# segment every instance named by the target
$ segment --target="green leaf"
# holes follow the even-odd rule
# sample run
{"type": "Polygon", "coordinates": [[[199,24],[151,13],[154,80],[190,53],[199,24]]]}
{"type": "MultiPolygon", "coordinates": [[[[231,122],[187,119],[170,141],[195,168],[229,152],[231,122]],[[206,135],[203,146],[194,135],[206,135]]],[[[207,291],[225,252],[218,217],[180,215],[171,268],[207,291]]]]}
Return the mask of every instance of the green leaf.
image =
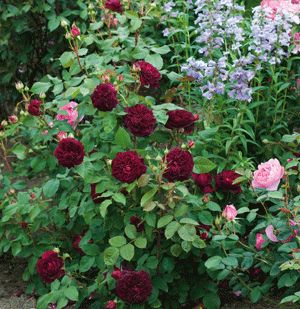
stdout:
{"type": "Polygon", "coordinates": [[[109,244],[113,247],[121,247],[127,243],[127,241],[125,237],[123,236],[116,236],[110,239],[109,240],[109,244]]]}
{"type": "Polygon", "coordinates": [[[43,187],[43,192],[45,196],[45,197],[50,198],[55,195],[55,194],[58,190],[60,183],[61,182],[57,179],[52,179],[45,183],[43,187]]]}
{"type": "Polygon", "coordinates": [[[180,238],[186,241],[193,241],[195,239],[196,235],[196,230],[194,226],[190,225],[183,225],[185,226],[181,226],[178,231],[178,236],[179,234],[180,238]]]}
{"type": "Polygon", "coordinates": [[[47,82],[37,82],[32,85],[31,92],[33,92],[35,94],[46,93],[49,89],[51,87],[51,83],[47,82]]]}
{"type": "Polygon", "coordinates": [[[206,204],[209,210],[214,211],[221,211],[221,207],[216,203],[211,201],[206,204]]]}
{"type": "Polygon", "coordinates": [[[201,237],[196,237],[194,241],[192,242],[192,246],[196,248],[202,249],[206,247],[205,241],[200,238],[201,237]]]}
{"type": "Polygon", "coordinates": [[[125,230],[125,234],[126,234],[128,238],[133,239],[135,239],[137,236],[137,231],[135,226],[131,224],[127,224],[129,225],[126,225],[125,230]]]}
{"type": "Polygon", "coordinates": [[[119,249],[113,247],[109,247],[105,249],[104,254],[104,263],[109,266],[111,266],[115,265],[118,259],[119,255],[119,249]]]}
{"type": "Polygon", "coordinates": [[[149,62],[151,64],[159,70],[161,70],[163,66],[163,61],[162,57],[158,54],[149,54],[145,59],[145,61],[149,62]]]}
{"type": "Polygon", "coordinates": [[[180,225],[177,221],[173,221],[171,222],[167,225],[167,226],[165,230],[165,235],[166,239],[169,239],[173,237],[174,235],[178,230],[180,226],[180,225]]]}
{"type": "Polygon", "coordinates": [[[259,287],[255,287],[251,292],[250,295],[250,299],[252,303],[256,303],[259,300],[261,296],[261,292],[259,287]]]}
{"type": "Polygon", "coordinates": [[[129,134],[124,128],[120,127],[119,128],[116,133],[114,142],[115,144],[120,146],[125,149],[129,148],[129,149],[133,147],[133,145],[129,134]]]}
{"type": "Polygon", "coordinates": [[[147,239],[143,237],[138,237],[134,242],[134,243],[136,247],[141,249],[146,248],[147,244],[147,239]]]}
{"type": "Polygon", "coordinates": [[[71,286],[67,287],[64,291],[64,295],[69,299],[73,301],[77,301],[78,299],[79,294],[77,288],[73,286],[71,286]]]}
{"type": "Polygon", "coordinates": [[[122,203],[120,204],[126,205],[126,197],[121,193],[118,192],[116,193],[111,197],[118,203],[122,203]]]}
{"type": "Polygon", "coordinates": [[[134,32],[141,27],[142,23],[142,22],[139,18],[135,17],[132,17],[130,24],[131,25],[130,30],[132,32],[134,32]]]}
{"type": "Polygon", "coordinates": [[[17,157],[20,160],[24,160],[26,157],[26,148],[25,146],[21,144],[19,144],[15,145],[12,149],[12,153],[14,153],[17,157]]]}
{"type": "Polygon", "coordinates": [[[193,219],[189,218],[182,218],[180,221],[181,224],[188,224],[195,225],[195,226],[199,225],[199,223],[193,219]]]}
{"type": "Polygon", "coordinates": [[[128,261],[131,261],[134,256],[134,252],[135,250],[133,245],[131,244],[128,244],[124,245],[124,246],[120,248],[120,254],[122,258],[128,261]]]}
{"type": "Polygon", "coordinates": [[[51,303],[51,302],[56,300],[56,296],[55,293],[51,292],[49,293],[44,295],[39,298],[37,304],[37,309],[43,309],[47,308],[49,303],[51,303]]]}
{"type": "Polygon", "coordinates": [[[218,269],[222,260],[222,257],[220,256],[214,256],[210,257],[210,258],[206,260],[205,265],[207,269],[218,269]]]}
{"type": "Polygon", "coordinates": [[[107,200],[103,201],[100,205],[100,213],[103,218],[106,216],[108,205],[109,207],[112,203],[112,201],[110,200],[107,200]]]}
{"type": "Polygon", "coordinates": [[[289,287],[294,286],[298,279],[299,279],[299,275],[296,273],[290,272],[282,275],[278,281],[278,288],[289,287]]]}
{"type": "Polygon", "coordinates": [[[157,224],[157,228],[160,228],[170,223],[173,219],[173,215],[166,215],[162,217],[158,220],[157,224]]]}
{"type": "Polygon", "coordinates": [[[216,293],[208,292],[207,294],[206,292],[203,298],[203,303],[205,307],[205,308],[210,309],[219,309],[221,304],[220,298],[219,297],[216,293]]]}
{"type": "Polygon", "coordinates": [[[144,194],[141,199],[141,206],[144,207],[145,205],[146,204],[154,197],[158,190],[157,188],[154,188],[144,194]]]}
{"type": "Polygon", "coordinates": [[[72,65],[75,58],[75,56],[73,52],[64,52],[59,59],[63,67],[66,68],[70,67],[72,65]]]}
{"type": "Polygon", "coordinates": [[[179,244],[175,244],[171,246],[170,250],[172,255],[176,257],[180,256],[181,252],[182,254],[182,249],[180,245],[179,244]]]}
{"type": "Polygon", "coordinates": [[[168,45],[163,45],[165,46],[157,47],[152,47],[151,49],[154,53],[163,54],[161,55],[169,53],[171,50],[168,45]]]}
{"type": "Polygon", "coordinates": [[[93,265],[95,261],[95,257],[87,256],[83,256],[81,259],[79,269],[80,272],[85,272],[89,270],[93,265]]]}
{"type": "Polygon", "coordinates": [[[208,173],[215,169],[217,165],[208,159],[204,157],[196,157],[194,160],[195,165],[194,166],[194,172],[197,173],[208,173]]]}
{"type": "Polygon", "coordinates": [[[223,263],[228,266],[233,266],[231,267],[236,268],[238,265],[238,260],[234,257],[226,257],[222,259],[222,263],[223,263]]]}
{"type": "Polygon", "coordinates": [[[213,223],[214,218],[213,218],[212,214],[208,211],[201,211],[198,215],[198,217],[201,223],[207,225],[212,225],[213,223]]]}

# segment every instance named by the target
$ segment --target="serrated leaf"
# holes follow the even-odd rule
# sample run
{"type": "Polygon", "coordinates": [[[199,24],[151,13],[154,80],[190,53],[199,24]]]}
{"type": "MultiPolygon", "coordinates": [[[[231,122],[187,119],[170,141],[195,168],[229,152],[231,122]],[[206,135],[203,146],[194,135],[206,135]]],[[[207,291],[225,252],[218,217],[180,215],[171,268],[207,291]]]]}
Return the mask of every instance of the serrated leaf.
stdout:
{"type": "Polygon", "coordinates": [[[157,188],[154,188],[144,194],[141,199],[141,206],[144,207],[144,205],[150,201],[155,195],[158,190],[157,188]]]}
{"type": "Polygon", "coordinates": [[[57,179],[52,179],[45,183],[43,187],[43,192],[45,196],[45,197],[50,198],[53,196],[54,196],[58,189],[60,184],[60,181],[57,179]]]}
{"type": "Polygon", "coordinates": [[[157,228],[160,228],[166,225],[172,221],[173,219],[173,215],[166,215],[164,216],[159,219],[157,224],[157,228]]]}
{"type": "Polygon", "coordinates": [[[104,254],[104,263],[107,265],[111,266],[115,265],[118,259],[119,255],[119,249],[112,247],[108,247],[110,248],[105,249],[104,254]]]}
{"type": "Polygon", "coordinates": [[[196,157],[194,160],[194,172],[197,173],[208,173],[215,169],[217,165],[210,160],[204,157],[196,157]]]}
{"type": "Polygon", "coordinates": [[[136,247],[141,249],[146,248],[147,244],[147,239],[143,237],[138,237],[134,242],[134,243],[136,247]]]}
{"type": "Polygon", "coordinates": [[[109,240],[109,244],[113,247],[121,247],[127,243],[127,241],[125,237],[123,236],[116,236],[110,239],[109,240]]]}
{"type": "Polygon", "coordinates": [[[134,252],[135,250],[133,245],[131,244],[128,244],[124,245],[124,246],[120,248],[120,254],[122,258],[128,261],[131,261],[134,256],[134,252]]]}
{"type": "Polygon", "coordinates": [[[165,235],[166,239],[169,239],[173,237],[174,235],[178,230],[180,226],[180,225],[177,221],[173,221],[171,222],[167,225],[167,226],[165,230],[165,235]]]}

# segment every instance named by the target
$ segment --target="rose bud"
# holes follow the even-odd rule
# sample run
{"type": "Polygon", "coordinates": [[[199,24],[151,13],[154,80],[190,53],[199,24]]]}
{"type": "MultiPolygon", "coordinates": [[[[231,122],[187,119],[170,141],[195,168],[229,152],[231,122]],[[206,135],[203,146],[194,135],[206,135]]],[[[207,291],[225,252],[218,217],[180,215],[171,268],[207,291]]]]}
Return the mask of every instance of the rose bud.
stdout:
{"type": "Polygon", "coordinates": [[[74,23],[71,28],[71,33],[73,37],[76,37],[80,35],[80,30],[74,23]]]}
{"type": "Polygon", "coordinates": [[[104,308],[105,309],[117,309],[117,305],[115,301],[111,300],[109,301],[108,302],[104,308]]]}
{"type": "Polygon", "coordinates": [[[24,88],[24,84],[20,81],[16,82],[18,83],[15,83],[16,90],[19,91],[23,89],[24,88]]]}
{"type": "Polygon", "coordinates": [[[114,267],[114,270],[111,274],[112,278],[115,278],[113,279],[117,280],[119,279],[121,275],[121,271],[118,267],[114,267]]]}
{"type": "Polygon", "coordinates": [[[10,123],[13,124],[17,123],[18,121],[18,117],[14,115],[10,115],[8,118],[10,123]]]}
{"type": "Polygon", "coordinates": [[[223,217],[229,221],[233,221],[236,217],[237,215],[237,211],[234,205],[230,204],[232,205],[227,205],[223,211],[222,214],[223,217]]]}

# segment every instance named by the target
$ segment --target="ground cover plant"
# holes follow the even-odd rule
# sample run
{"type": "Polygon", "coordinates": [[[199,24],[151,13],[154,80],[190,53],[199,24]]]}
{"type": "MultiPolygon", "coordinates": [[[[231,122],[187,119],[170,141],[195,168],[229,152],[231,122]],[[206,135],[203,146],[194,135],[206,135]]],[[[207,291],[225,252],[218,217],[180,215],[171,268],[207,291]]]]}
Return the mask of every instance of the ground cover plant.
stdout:
{"type": "Polygon", "coordinates": [[[247,13],[243,2],[230,0],[164,1],[106,1],[88,1],[78,12],[77,20],[65,13],[54,17],[65,49],[55,62],[55,68],[33,84],[20,80],[15,85],[20,97],[14,113],[1,123],[1,187],[0,252],[24,259],[28,263],[22,278],[27,284],[27,293],[37,296],[37,309],[62,308],[72,304],[77,308],[218,308],[235,299],[247,298],[253,303],[279,296],[282,302],[300,306],[299,272],[300,260],[299,211],[300,207],[299,58],[300,47],[299,28],[299,1],[264,1],[247,13]]]}

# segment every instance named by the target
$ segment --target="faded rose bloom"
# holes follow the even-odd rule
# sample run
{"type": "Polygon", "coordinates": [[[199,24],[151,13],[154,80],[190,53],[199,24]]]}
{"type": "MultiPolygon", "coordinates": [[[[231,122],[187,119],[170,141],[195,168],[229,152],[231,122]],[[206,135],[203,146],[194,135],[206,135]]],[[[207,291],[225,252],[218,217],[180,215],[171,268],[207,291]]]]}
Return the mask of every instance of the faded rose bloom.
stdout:
{"type": "Polygon", "coordinates": [[[241,176],[240,175],[234,171],[230,170],[225,170],[218,174],[217,174],[215,178],[216,182],[216,188],[224,191],[228,191],[234,194],[238,194],[241,192],[241,188],[239,184],[233,184],[234,180],[241,176]]]}
{"type": "Polygon", "coordinates": [[[42,257],[38,260],[36,268],[37,272],[40,276],[44,282],[49,283],[53,282],[53,281],[62,277],[65,273],[63,268],[64,266],[64,262],[62,258],[58,256],[58,253],[54,251],[50,250],[43,253],[42,257]]]}
{"type": "Polygon", "coordinates": [[[193,132],[194,128],[194,122],[196,121],[195,117],[192,113],[185,110],[183,110],[177,109],[179,110],[168,111],[167,115],[169,116],[167,123],[165,124],[166,128],[173,129],[184,129],[184,133],[189,134],[193,132]]]}
{"type": "Polygon", "coordinates": [[[108,302],[104,308],[105,309],[117,309],[117,305],[115,301],[111,300],[109,301],[108,302]]]}
{"type": "Polygon", "coordinates": [[[276,191],[281,180],[284,174],[284,169],[280,164],[280,162],[276,159],[270,159],[270,160],[264,163],[259,164],[258,168],[259,169],[254,172],[253,176],[252,187],[254,188],[265,189],[268,191],[276,191]]]}
{"type": "Polygon", "coordinates": [[[81,33],[79,28],[74,24],[73,24],[71,28],[71,33],[73,37],[76,37],[80,35],[80,33],[81,33]]]}
{"type": "Polygon", "coordinates": [[[114,87],[111,83],[104,83],[97,86],[91,96],[91,97],[94,107],[101,111],[111,111],[117,106],[119,102],[117,98],[117,92],[114,87]]]}
{"type": "Polygon", "coordinates": [[[193,179],[196,184],[201,190],[205,194],[214,192],[214,189],[212,185],[212,176],[208,173],[203,173],[199,174],[193,173],[192,176],[193,179]]]}
{"type": "Polygon", "coordinates": [[[274,227],[272,225],[268,225],[265,230],[265,231],[267,238],[273,242],[277,242],[279,241],[274,233],[274,227]]]}
{"type": "Polygon", "coordinates": [[[18,122],[18,117],[15,115],[12,115],[8,116],[8,119],[11,124],[14,124],[18,122]]]}
{"type": "Polygon", "coordinates": [[[32,99],[34,100],[31,100],[28,106],[28,111],[31,115],[36,116],[40,116],[41,114],[40,107],[42,103],[42,101],[37,99],[32,99]]]}
{"type": "Polygon", "coordinates": [[[161,78],[161,76],[158,70],[151,64],[145,61],[138,61],[134,63],[134,67],[138,69],[140,73],[140,81],[142,86],[146,86],[152,88],[158,88],[159,86],[159,81],[161,78]]]}
{"type": "Polygon", "coordinates": [[[78,104],[76,102],[72,101],[67,104],[59,108],[60,111],[64,111],[68,113],[66,114],[57,114],[56,119],[60,121],[67,120],[68,124],[74,129],[75,129],[77,125],[80,120],[78,120],[78,113],[77,108],[78,104]]]}
{"type": "Polygon", "coordinates": [[[61,131],[57,134],[57,138],[59,142],[60,141],[65,138],[67,138],[67,133],[63,131],[61,131]]]}
{"type": "Polygon", "coordinates": [[[255,246],[257,250],[261,250],[262,248],[263,243],[265,242],[263,236],[263,234],[259,233],[257,233],[256,236],[256,242],[255,246]]]}
{"type": "Polygon", "coordinates": [[[144,229],[144,224],[142,220],[137,216],[131,216],[130,221],[131,224],[135,226],[138,232],[140,232],[144,231],[145,227],[144,229]]]}
{"type": "Polygon", "coordinates": [[[114,12],[122,13],[123,12],[123,8],[122,4],[120,0],[106,0],[104,5],[106,9],[108,9],[114,12]]]}
{"type": "Polygon", "coordinates": [[[229,221],[233,221],[236,217],[237,215],[237,211],[234,205],[230,204],[232,205],[226,205],[226,206],[222,213],[222,216],[229,221]]]}

